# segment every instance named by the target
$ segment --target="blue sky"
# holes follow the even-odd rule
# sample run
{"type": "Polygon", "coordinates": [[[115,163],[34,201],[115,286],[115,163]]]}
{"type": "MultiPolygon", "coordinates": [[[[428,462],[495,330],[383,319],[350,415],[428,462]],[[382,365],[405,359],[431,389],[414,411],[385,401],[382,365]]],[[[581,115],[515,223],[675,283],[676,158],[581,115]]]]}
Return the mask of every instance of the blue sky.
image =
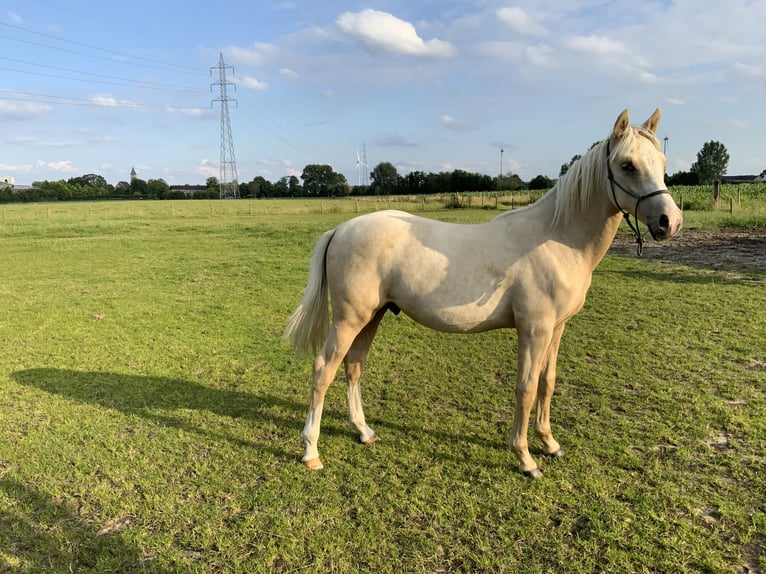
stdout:
{"type": "Polygon", "coordinates": [[[14,177],[17,185],[97,173],[112,183],[127,179],[132,166],[142,179],[162,178],[171,184],[200,183],[219,172],[220,128],[210,72],[222,52],[236,89],[230,115],[240,181],[300,174],[306,163],[327,163],[357,184],[357,151],[366,143],[369,168],[387,160],[401,173],[461,169],[496,175],[501,167],[528,180],[539,174],[557,178],[560,165],[607,135],[619,113],[627,107],[635,124],[644,121],[657,106],[664,110],[658,136],[667,139],[668,172],[688,169],[705,141],[720,140],[730,152],[729,174],[759,173],[766,168],[766,40],[766,0],[595,1],[383,0],[376,2],[222,0],[214,4],[168,0],[113,2],[74,0],[4,0],[0,10],[0,175],[14,177]]]}

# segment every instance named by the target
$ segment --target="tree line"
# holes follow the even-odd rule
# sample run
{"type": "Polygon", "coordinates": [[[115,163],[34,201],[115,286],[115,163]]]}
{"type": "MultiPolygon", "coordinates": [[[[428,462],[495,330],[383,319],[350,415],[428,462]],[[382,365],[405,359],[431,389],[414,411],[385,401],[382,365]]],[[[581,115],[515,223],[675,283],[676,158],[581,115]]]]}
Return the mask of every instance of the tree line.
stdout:
{"type": "Polygon", "coordinates": [[[414,171],[402,176],[391,162],[380,162],[370,173],[370,185],[349,185],[344,175],[336,172],[329,165],[312,164],[305,166],[299,180],[298,176],[285,176],[272,183],[262,176],[258,176],[248,183],[239,185],[240,197],[264,198],[275,197],[331,197],[373,195],[423,195],[453,193],[462,193],[470,191],[512,191],[524,189],[548,189],[556,182],[542,174],[525,183],[517,174],[508,173],[497,176],[469,172],[458,169],[448,172],[435,173],[419,171],[414,171]]]}
{"type": "MultiPolygon", "coordinates": [[[[401,175],[391,162],[381,162],[369,173],[371,181],[369,185],[349,185],[345,176],[326,164],[310,164],[305,166],[299,179],[296,175],[285,176],[273,182],[259,175],[249,182],[238,183],[238,191],[241,198],[339,197],[352,195],[412,195],[457,194],[468,192],[511,192],[525,189],[544,190],[551,188],[556,181],[540,174],[525,183],[518,174],[510,172],[496,176],[470,172],[458,169],[436,173],[416,171],[401,175]]],[[[109,185],[101,175],[88,174],[66,180],[34,182],[31,188],[18,190],[8,187],[0,189],[0,202],[28,202],[62,200],[137,199],[216,199],[220,197],[219,183],[216,177],[208,177],[205,186],[171,186],[162,179],[134,179],[128,184],[109,185]]],[[[680,171],[665,177],[668,186],[709,184],[720,179],[726,172],[730,158],[725,146],[716,140],[705,143],[697,155],[697,159],[688,171],[680,171]]],[[[561,166],[559,176],[563,176],[581,156],[576,154],[571,160],[561,166]]]]}
{"type": "MultiPolygon", "coordinates": [[[[417,171],[401,176],[392,163],[382,161],[370,173],[370,185],[349,185],[345,177],[326,164],[312,164],[305,166],[300,177],[286,175],[273,183],[260,175],[249,182],[239,183],[238,189],[240,198],[338,197],[354,195],[411,195],[457,193],[472,191],[512,191],[524,189],[548,189],[556,182],[541,175],[525,183],[517,174],[509,173],[495,177],[461,170],[436,173],[417,171]]],[[[101,174],[87,174],[65,180],[34,182],[30,188],[16,189],[9,187],[0,190],[0,203],[17,202],[141,199],[216,199],[220,197],[219,180],[214,177],[207,178],[205,186],[171,186],[163,179],[144,180],[137,178],[126,184],[110,185],[101,174]]]]}

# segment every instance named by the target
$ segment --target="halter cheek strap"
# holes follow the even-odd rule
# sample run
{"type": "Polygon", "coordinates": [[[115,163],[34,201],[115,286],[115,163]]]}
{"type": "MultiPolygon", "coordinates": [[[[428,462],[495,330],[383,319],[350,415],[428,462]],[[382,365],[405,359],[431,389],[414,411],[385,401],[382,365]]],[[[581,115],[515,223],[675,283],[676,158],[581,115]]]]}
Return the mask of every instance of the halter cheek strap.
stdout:
{"type": "Polygon", "coordinates": [[[610,140],[607,140],[607,162],[608,178],[614,203],[623,215],[629,227],[635,236],[637,245],[637,254],[640,258],[643,252],[643,246],[644,240],[642,235],[639,230],[638,209],[639,204],[644,200],[662,194],[670,194],[667,189],[658,190],[644,195],[640,195],[635,193],[621,185],[614,177],[610,163],[610,140]],[[634,209],[635,227],[631,221],[630,213],[621,207],[616,197],[615,186],[628,195],[637,200],[634,209]]]}

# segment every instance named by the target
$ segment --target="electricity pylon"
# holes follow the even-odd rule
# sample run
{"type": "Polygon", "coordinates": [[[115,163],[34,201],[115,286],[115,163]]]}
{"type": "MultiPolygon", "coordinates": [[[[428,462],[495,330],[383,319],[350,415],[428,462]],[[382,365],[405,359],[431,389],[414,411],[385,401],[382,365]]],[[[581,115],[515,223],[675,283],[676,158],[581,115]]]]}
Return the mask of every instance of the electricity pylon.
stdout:
{"type": "Polygon", "coordinates": [[[222,53],[221,52],[218,65],[211,67],[210,72],[212,76],[213,70],[218,70],[218,81],[211,85],[211,91],[213,86],[218,86],[220,95],[210,102],[220,102],[220,151],[219,174],[219,190],[221,199],[240,197],[237,170],[229,114],[228,102],[232,101],[237,102],[237,100],[228,97],[227,88],[230,84],[236,89],[236,85],[226,80],[226,69],[230,68],[233,72],[233,67],[225,64],[222,53]]]}

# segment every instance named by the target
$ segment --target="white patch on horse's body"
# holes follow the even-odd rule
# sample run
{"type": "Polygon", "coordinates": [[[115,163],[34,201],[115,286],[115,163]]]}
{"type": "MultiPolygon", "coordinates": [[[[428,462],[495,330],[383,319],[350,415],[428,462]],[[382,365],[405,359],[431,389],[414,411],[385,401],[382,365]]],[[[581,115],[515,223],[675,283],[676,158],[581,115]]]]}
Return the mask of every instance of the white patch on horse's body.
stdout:
{"type": "Polygon", "coordinates": [[[537,400],[536,432],[548,454],[561,452],[550,430],[549,412],[559,343],[566,321],[581,309],[596,266],[609,248],[622,218],[622,206],[635,201],[633,216],[647,224],[654,237],[661,239],[673,235],[681,226],[681,213],[664,188],[664,159],[654,134],[659,118],[659,110],[641,127],[630,127],[626,111],[618,118],[611,136],[588,152],[542,199],[527,207],[502,214],[487,223],[472,225],[445,223],[390,209],[357,217],[322,235],[312,257],[309,281],[304,297],[284,331],[299,352],[315,348],[325,340],[315,360],[310,406],[303,433],[306,449],[303,460],[311,468],[321,467],[317,447],[324,395],[341,361],[345,362],[348,385],[350,418],[364,443],[378,438],[365,423],[358,381],[371,343],[386,309],[400,310],[425,326],[444,332],[468,333],[515,326],[519,333],[519,354],[512,444],[524,474],[541,475],[528,451],[526,433],[531,408],[537,400]],[[328,290],[331,298],[332,322],[327,325],[328,290]]]}

